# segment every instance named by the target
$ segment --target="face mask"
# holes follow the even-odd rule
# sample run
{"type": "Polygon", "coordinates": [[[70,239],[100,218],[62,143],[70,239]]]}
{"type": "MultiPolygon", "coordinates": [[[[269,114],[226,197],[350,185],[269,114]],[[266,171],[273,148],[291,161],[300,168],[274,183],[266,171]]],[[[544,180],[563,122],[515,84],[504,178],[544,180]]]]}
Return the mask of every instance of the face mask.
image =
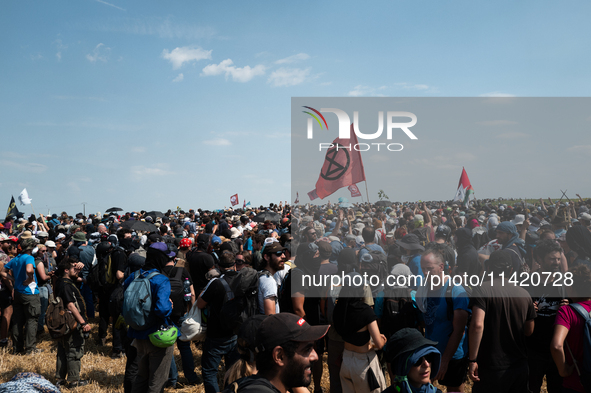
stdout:
{"type": "Polygon", "coordinates": [[[410,258],[410,256],[406,255],[405,256],[401,256],[401,259],[403,263],[407,264],[409,262],[410,258]]]}

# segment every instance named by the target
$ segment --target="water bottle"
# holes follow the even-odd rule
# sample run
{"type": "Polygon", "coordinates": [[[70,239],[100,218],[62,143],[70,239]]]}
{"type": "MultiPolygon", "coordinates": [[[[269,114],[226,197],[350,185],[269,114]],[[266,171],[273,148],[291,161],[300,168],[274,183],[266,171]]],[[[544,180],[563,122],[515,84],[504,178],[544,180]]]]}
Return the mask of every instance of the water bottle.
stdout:
{"type": "Polygon", "coordinates": [[[185,278],[184,285],[184,301],[186,302],[190,302],[191,300],[191,294],[189,278],[185,278]]]}

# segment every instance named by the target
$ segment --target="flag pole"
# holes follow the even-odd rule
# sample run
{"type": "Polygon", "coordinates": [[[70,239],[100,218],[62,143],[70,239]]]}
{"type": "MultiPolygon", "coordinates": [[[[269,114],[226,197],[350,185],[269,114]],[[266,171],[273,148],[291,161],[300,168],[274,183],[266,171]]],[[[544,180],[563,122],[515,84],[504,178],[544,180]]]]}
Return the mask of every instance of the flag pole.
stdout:
{"type": "Polygon", "coordinates": [[[364,181],[366,190],[366,194],[368,201],[369,204],[370,202],[369,195],[368,193],[367,180],[364,181]]]}
{"type": "Polygon", "coordinates": [[[32,201],[31,204],[30,202],[31,206],[34,216],[37,218],[37,216],[34,210],[34,208],[32,204],[32,201]]]}

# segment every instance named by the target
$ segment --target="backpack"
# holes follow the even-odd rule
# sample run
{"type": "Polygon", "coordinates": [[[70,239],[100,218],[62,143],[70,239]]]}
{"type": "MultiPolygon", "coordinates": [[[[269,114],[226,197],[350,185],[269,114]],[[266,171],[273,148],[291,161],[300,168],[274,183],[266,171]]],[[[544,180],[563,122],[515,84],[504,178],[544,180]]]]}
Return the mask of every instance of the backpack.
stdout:
{"type": "MultiPolygon", "coordinates": [[[[54,297],[52,295],[49,302],[46,313],[45,320],[50,335],[52,339],[60,339],[71,334],[73,330],[77,328],[78,324],[73,314],[69,311],[60,297],[54,297]]],[[[78,305],[76,302],[76,306],[78,309],[78,305]]]]}
{"type": "MultiPolygon", "coordinates": [[[[379,286],[375,287],[372,284],[372,292],[375,298],[375,293],[378,289],[385,281],[388,274],[387,256],[382,252],[364,247],[368,252],[372,258],[372,262],[360,262],[360,266],[359,273],[363,276],[365,273],[369,277],[373,275],[378,276],[380,280],[379,286]]],[[[370,279],[368,278],[367,284],[370,284],[370,279]]]]}
{"type": "Polygon", "coordinates": [[[293,268],[288,271],[283,280],[279,288],[278,292],[278,296],[279,308],[281,312],[293,313],[292,292],[292,272],[298,268],[293,268]]]}
{"type": "Polygon", "coordinates": [[[154,318],[152,311],[152,296],[151,292],[150,279],[161,273],[153,272],[145,276],[139,271],[134,272],[134,279],[125,291],[122,309],[122,314],[127,324],[132,328],[136,330],[144,330],[152,325],[154,318]]]}
{"type": "Polygon", "coordinates": [[[266,393],[273,393],[276,391],[271,384],[267,379],[254,376],[250,376],[248,377],[244,377],[230,383],[220,392],[223,393],[237,393],[247,387],[257,386],[256,391],[266,393]]]}
{"type": "Polygon", "coordinates": [[[407,291],[403,288],[391,289],[385,294],[383,308],[382,325],[384,328],[386,337],[390,337],[395,333],[404,328],[416,328],[419,323],[419,317],[420,311],[413,305],[413,301],[400,296],[395,296],[395,292],[400,290],[407,291]]]}
{"type": "Polygon", "coordinates": [[[237,275],[233,277],[229,284],[224,274],[219,278],[226,292],[220,312],[220,320],[221,324],[236,332],[245,320],[254,315],[258,314],[258,303],[259,277],[266,273],[256,271],[248,266],[239,271],[237,275]]]}
{"type": "Polygon", "coordinates": [[[580,364],[576,370],[580,370],[580,381],[586,392],[591,390],[591,313],[586,310],[582,305],[575,303],[569,305],[584,319],[583,338],[583,359],[582,368],[580,364]]]}
{"type": "Polygon", "coordinates": [[[420,244],[424,247],[426,246],[429,241],[430,229],[429,227],[423,227],[413,230],[411,233],[416,235],[419,239],[420,244]]]}
{"type": "Polygon", "coordinates": [[[171,274],[176,268],[176,271],[172,277],[164,273],[169,279],[171,287],[171,291],[170,298],[173,302],[178,301],[184,301],[184,284],[182,278],[183,269],[179,267],[175,267],[171,270],[171,274]]]}
{"type": "MultiPolygon", "coordinates": [[[[445,297],[447,306],[447,318],[449,321],[453,321],[454,312],[452,292],[454,285],[450,285],[451,281],[447,286],[445,293],[445,297]]],[[[471,299],[473,289],[469,286],[460,285],[465,291],[468,298],[471,299]]],[[[468,318],[467,325],[469,326],[471,319],[471,312],[468,318]]]]}
{"type": "Polygon", "coordinates": [[[112,260],[111,255],[118,249],[124,250],[119,247],[116,249],[110,250],[110,243],[106,242],[102,242],[97,247],[96,253],[98,256],[98,262],[91,267],[89,278],[91,288],[93,291],[97,291],[106,286],[112,286],[118,283],[115,272],[113,272],[112,260]]]}

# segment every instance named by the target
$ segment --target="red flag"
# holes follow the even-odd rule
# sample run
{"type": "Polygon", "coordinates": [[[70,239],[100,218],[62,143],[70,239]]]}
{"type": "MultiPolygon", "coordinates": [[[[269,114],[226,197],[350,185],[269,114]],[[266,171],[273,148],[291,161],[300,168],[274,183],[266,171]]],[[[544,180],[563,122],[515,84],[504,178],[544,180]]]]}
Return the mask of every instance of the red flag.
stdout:
{"type": "Polygon", "coordinates": [[[244,200],[243,205],[243,210],[246,206],[246,200],[244,200]]]}
{"type": "Polygon", "coordinates": [[[461,176],[459,182],[457,191],[453,201],[458,201],[462,202],[464,206],[468,207],[470,196],[474,194],[474,190],[471,185],[470,181],[466,172],[464,168],[463,168],[461,176]]]}
{"type": "Polygon", "coordinates": [[[298,204],[299,202],[299,192],[296,192],[296,198],[294,202],[294,204],[298,204]]]}
{"type": "Polygon", "coordinates": [[[239,203],[239,201],[238,194],[235,194],[231,196],[230,201],[232,206],[238,205],[239,203]]]}
{"type": "Polygon", "coordinates": [[[311,201],[318,198],[318,196],[316,190],[311,190],[313,191],[308,192],[308,195],[311,201]]]}
{"type": "Polygon", "coordinates": [[[354,184],[348,187],[348,188],[351,193],[351,197],[361,197],[362,195],[359,190],[357,186],[357,185],[354,184]]]}
{"type": "Polygon", "coordinates": [[[353,130],[353,124],[351,124],[350,133],[352,138],[348,139],[336,138],[332,143],[332,147],[328,149],[325,158],[316,186],[316,192],[319,198],[323,199],[343,187],[358,183],[365,180],[364,168],[360,152],[354,149],[358,142],[357,137],[353,130]]]}

